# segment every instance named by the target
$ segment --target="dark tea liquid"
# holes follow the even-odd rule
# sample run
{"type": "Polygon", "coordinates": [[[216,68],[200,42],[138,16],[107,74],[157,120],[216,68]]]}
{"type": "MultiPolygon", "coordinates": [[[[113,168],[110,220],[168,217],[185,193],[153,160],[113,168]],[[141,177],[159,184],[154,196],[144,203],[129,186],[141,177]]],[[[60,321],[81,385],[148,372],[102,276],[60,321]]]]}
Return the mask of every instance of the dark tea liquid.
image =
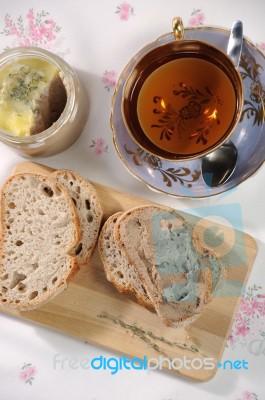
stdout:
{"type": "Polygon", "coordinates": [[[236,111],[236,97],[234,87],[227,75],[213,63],[200,58],[189,57],[175,59],[164,64],[152,72],[144,82],[139,92],[137,103],[137,113],[139,122],[144,133],[157,147],[172,153],[187,155],[192,155],[210,148],[220,141],[229,129],[236,111]]]}

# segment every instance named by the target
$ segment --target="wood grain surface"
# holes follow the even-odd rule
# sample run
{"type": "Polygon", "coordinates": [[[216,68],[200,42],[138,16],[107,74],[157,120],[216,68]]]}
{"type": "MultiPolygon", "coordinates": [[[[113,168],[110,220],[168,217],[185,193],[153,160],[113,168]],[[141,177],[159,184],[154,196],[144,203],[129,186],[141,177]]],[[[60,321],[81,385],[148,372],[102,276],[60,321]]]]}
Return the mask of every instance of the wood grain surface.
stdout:
{"type": "MultiPolygon", "coordinates": [[[[125,355],[132,358],[137,357],[142,359],[145,355],[147,359],[156,358],[181,359],[175,361],[174,368],[168,368],[169,363],[165,362],[165,370],[194,380],[203,381],[212,379],[219,367],[208,370],[204,368],[196,369],[203,361],[207,357],[213,358],[216,365],[221,359],[235,314],[239,304],[242,290],[246,283],[257,253],[257,248],[254,239],[248,235],[225,226],[190,215],[181,213],[196,229],[199,236],[203,239],[203,232],[213,228],[220,233],[223,240],[220,245],[220,235],[212,235],[209,240],[212,246],[219,249],[223,255],[222,260],[227,267],[227,276],[220,292],[206,308],[200,317],[187,328],[179,329],[169,328],[163,325],[155,313],[140,306],[133,297],[118,293],[112,285],[106,280],[97,249],[88,265],[83,266],[70,283],[67,289],[47,304],[33,311],[22,312],[1,310],[22,319],[45,326],[94,344],[108,348],[116,352],[118,357],[125,355]],[[184,355],[195,368],[180,368],[184,355]]],[[[105,212],[104,219],[108,218],[113,213],[150,202],[96,183],[94,184],[105,212]]],[[[31,172],[48,174],[53,170],[47,167],[27,161],[16,166],[14,173],[31,172]]]]}

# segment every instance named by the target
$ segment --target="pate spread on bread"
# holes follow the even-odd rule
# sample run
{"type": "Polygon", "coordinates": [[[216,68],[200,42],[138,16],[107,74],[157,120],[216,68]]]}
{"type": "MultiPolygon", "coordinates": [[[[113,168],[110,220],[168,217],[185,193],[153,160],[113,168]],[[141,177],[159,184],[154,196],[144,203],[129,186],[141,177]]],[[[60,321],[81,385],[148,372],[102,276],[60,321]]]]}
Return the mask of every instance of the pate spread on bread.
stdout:
{"type": "Polygon", "coordinates": [[[209,255],[209,250],[199,253],[193,240],[191,226],[175,210],[160,206],[144,206],[135,208],[126,212],[119,217],[114,229],[114,235],[117,241],[133,266],[149,297],[163,323],[172,327],[182,327],[188,325],[200,316],[206,304],[210,301],[223,273],[223,268],[219,261],[213,254],[209,255]]]}

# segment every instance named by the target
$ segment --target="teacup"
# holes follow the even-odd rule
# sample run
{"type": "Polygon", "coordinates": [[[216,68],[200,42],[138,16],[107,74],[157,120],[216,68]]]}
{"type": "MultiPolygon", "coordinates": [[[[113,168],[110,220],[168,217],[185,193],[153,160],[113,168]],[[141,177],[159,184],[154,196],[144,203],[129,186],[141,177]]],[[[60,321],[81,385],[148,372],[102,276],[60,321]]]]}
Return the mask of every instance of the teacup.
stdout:
{"type": "Polygon", "coordinates": [[[136,143],[147,152],[165,159],[177,161],[186,161],[204,156],[210,153],[226,142],[233,132],[239,121],[243,105],[243,87],[241,77],[231,58],[221,50],[203,41],[185,39],[183,26],[181,18],[173,18],[174,41],[156,47],[144,55],[136,64],[127,79],[124,85],[122,100],[122,114],[128,132],[136,143]]]}

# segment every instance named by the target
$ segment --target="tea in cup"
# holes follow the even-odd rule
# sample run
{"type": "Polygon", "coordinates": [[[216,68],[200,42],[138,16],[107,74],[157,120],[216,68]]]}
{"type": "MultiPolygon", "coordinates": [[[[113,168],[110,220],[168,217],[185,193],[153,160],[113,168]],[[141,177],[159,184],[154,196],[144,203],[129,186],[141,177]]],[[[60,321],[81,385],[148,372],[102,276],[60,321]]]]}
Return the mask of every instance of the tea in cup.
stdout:
{"type": "Polygon", "coordinates": [[[173,29],[176,40],[157,47],[145,54],[136,64],[127,79],[124,85],[122,100],[122,114],[127,129],[132,138],[142,149],[156,156],[170,160],[185,161],[203,156],[215,150],[227,140],[234,130],[239,120],[243,105],[243,89],[241,77],[230,57],[222,51],[208,43],[196,40],[188,40],[184,38],[184,28],[180,18],[173,18],[173,29]]]}

